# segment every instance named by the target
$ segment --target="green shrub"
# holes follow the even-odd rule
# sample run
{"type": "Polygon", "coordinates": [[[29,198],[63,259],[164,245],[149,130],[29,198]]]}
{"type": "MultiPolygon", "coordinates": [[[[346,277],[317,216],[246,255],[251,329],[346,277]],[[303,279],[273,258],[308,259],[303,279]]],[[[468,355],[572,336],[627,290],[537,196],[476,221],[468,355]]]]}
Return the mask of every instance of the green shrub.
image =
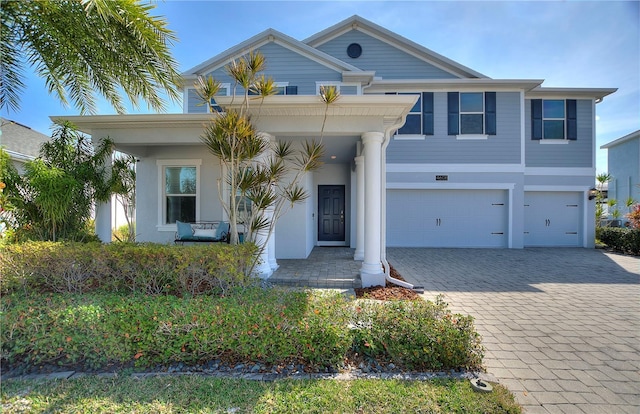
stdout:
{"type": "Polygon", "coordinates": [[[187,246],[175,246],[145,243],[141,244],[120,243],[105,245],[97,243],[73,243],[29,242],[22,244],[8,245],[0,248],[0,290],[5,293],[20,289],[26,292],[60,292],[78,293],[99,290],[110,292],[129,292],[156,295],[161,294],[186,295],[209,294],[220,294],[233,287],[245,285],[251,280],[245,274],[256,247],[250,243],[234,246],[219,243],[209,245],[187,246]]]}
{"type": "Polygon", "coordinates": [[[436,302],[417,301],[365,302],[356,306],[353,324],[355,328],[354,348],[357,352],[368,357],[384,359],[409,369],[420,370],[463,368],[473,369],[480,366],[484,353],[479,335],[475,332],[472,317],[452,314],[439,296],[436,302]]]}
{"type": "Polygon", "coordinates": [[[617,228],[605,227],[600,227],[596,229],[596,237],[610,248],[627,254],[640,255],[640,229],[617,228]]]}
{"type": "Polygon", "coordinates": [[[482,357],[482,349],[469,317],[451,314],[442,300],[435,303],[418,301],[385,303],[351,302],[338,294],[313,295],[307,292],[251,287],[231,290],[221,297],[203,296],[188,298],[105,293],[32,295],[12,294],[4,297],[0,308],[3,324],[0,334],[2,359],[16,365],[58,364],[62,366],[82,364],[89,368],[105,368],[109,363],[128,364],[133,362],[141,368],[180,362],[190,365],[216,359],[229,362],[252,361],[276,365],[299,363],[321,367],[336,366],[348,359],[357,360],[363,356],[394,363],[400,367],[416,370],[432,370],[458,368],[479,368],[482,357]]]}
{"type": "Polygon", "coordinates": [[[3,359],[14,362],[23,362],[34,365],[49,363],[64,365],[83,363],[91,368],[104,367],[108,362],[127,363],[134,361],[140,366],[150,366],[175,362],[195,363],[220,358],[232,361],[249,359],[268,363],[295,362],[317,365],[334,365],[341,361],[351,345],[351,338],[343,311],[346,300],[337,294],[317,300],[303,292],[290,292],[248,288],[229,296],[215,298],[203,296],[189,299],[172,296],[156,296],[103,294],[31,296],[10,295],[4,299],[2,305],[3,329],[1,333],[3,359]]]}

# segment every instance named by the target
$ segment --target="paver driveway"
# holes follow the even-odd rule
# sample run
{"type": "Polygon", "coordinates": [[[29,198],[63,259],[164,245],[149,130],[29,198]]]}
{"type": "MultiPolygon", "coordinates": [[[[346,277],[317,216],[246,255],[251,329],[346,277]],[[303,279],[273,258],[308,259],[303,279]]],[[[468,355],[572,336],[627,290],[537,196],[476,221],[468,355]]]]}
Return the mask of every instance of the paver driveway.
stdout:
{"type": "Polygon", "coordinates": [[[613,254],[601,250],[572,248],[484,249],[425,249],[387,248],[388,261],[409,281],[425,287],[425,299],[432,299],[441,292],[453,311],[472,315],[486,348],[485,364],[489,373],[495,376],[515,394],[527,413],[640,413],[640,258],[613,254]]]}

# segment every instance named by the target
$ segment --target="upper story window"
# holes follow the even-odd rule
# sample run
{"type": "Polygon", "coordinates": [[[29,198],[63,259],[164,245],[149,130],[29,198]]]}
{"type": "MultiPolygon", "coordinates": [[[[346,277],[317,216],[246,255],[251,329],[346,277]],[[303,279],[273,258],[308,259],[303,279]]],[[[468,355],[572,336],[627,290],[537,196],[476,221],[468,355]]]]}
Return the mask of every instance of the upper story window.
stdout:
{"type": "Polygon", "coordinates": [[[198,211],[199,188],[200,160],[158,160],[157,165],[158,165],[160,188],[159,195],[161,199],[159,201],[159,226],[174,224],[177,220],[185,222],[196,222],[199,216],[198,211]]]}
{"type": "Polygon", "coordinates": [[[385,94],[392,95],[398,94],[401,95],[417,95],[418,99],[410,111],[406,118],[405,124],[396,132],[395,139],[422,139],[426,135],[433,135],[434,131],[433,118],[433,92],[419,92],[401,93],[391,92],[385,94]]]}
{"type": "MultiPolygon", "coordinates": [[[[275,86],[276,94],[274,95],[297,95],[297,86],[289,86],[289,82],[275,82],[275,86]]],[[[254,90],[249,90],[249,95],[257,95],[257,92],[253,91],[254,90]]]]}
{"type": "Polygon", "coordinates": [[[566,99],[533,99],[531,103],[532,129],[532,139],[537,140],[577,140],[577,125],[576,100],[566,99]]]}
{"type": "Polygon", "coordinates": [[[448,135],[485,137],[496,134],[496,92],[448,92],[448,135]]]}
{"type": "MultiPolygon", "coordinates": [[[[222,83],[218,91],[217,96],[229,96],[230,94],[230,84],[228,83],[222,83]]],[[[216,103],[215,98],[211,98],[210,102],[209,111],[223,112],[223,109],[216,103]]]]}
{"type": "Polygon", "coordinates": [[[327,87],[331,86],[335,87],[337,92],[343,95],[362,95],[361,84],[357,82],[350,82],[328,81],[317,81],[316,84],[316,94],[320,96],[320,91],[322,87],[327,87]]]}

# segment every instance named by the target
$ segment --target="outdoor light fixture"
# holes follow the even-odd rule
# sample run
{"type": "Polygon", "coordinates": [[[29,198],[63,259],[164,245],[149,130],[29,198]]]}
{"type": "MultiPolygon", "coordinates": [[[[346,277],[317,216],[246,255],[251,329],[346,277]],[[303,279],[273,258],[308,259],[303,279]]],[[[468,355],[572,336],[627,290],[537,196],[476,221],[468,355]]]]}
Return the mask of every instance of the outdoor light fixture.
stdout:
{"type": "Polygon", "coordinates": [[[597,197],[598,191],[596,188],[592,188],[589,190],[589,194],[588,199],[591,200],[595,199],[597,197]]]}

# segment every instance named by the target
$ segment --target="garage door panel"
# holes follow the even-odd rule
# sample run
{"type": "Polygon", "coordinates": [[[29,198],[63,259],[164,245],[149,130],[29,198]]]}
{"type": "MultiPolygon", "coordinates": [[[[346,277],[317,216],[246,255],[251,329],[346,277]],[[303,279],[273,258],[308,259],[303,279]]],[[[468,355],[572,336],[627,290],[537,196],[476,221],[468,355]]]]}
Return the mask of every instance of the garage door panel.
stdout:
{"type": "Polygon", "coordinates": [[[389,190],[387,194],[387,246],[410,247],[507,247],[507,201],[506,191],[500,190],[389,190]]]}
{"type": "Polygon", "coordinates": [[[581,245],[581,231],[582,211],[581,205],[582,193],[576,192],[525,192],[525,199],[524,214],[525,224],[524,245],[534,247],[576,247],[581,245]]]}

